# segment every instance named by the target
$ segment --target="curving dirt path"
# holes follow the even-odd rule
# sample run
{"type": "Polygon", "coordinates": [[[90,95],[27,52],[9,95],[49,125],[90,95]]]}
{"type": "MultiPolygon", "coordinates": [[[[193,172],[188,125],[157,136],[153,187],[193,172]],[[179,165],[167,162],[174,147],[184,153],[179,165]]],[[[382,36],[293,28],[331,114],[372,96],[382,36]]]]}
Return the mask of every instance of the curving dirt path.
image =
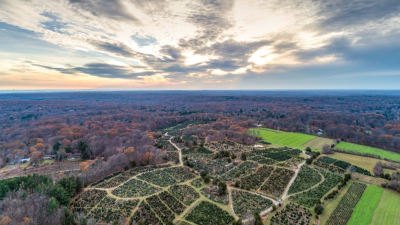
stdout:
{"type": "Polygon", "coordinates": [[[302,162],[295,171],[295,174],[294,175],[285,189],[283,193],[281,198],[282,200],[282,201],[286,199],[288,191],[292,185],[298,174],[298,173],[301,168],[305,163],[306,162],[302,162]]]}
{"type": "Polygon", "coordinates": [[[173,135],[169,140],[170,143],[178,150],[179,154],[180,165],[183,166],[182,153],[180,148],[174,143],[172,141],[173,135]]]}
{"type": "Polygon", "coordinates": [[[228,191],[229,203],[230,208],[235,217],[235,220],[239,219],[239,218],[236,214],[233,208],[232,192],[230,191],[233,189],[228,187],[228,191]]]}

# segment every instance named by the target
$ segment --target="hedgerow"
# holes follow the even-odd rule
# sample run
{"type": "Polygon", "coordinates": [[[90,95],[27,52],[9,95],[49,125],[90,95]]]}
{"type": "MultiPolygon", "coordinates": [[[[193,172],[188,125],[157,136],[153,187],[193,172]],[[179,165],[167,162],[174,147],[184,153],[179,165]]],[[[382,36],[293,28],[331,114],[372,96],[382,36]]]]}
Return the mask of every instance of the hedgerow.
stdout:
{"type": "Polygon", "coordinates": [[[347,162],[339,160],[338,160],[332,164],[334,164],[334,165],[339,167],[345,170],[346,169],[351,166],[351,164],[347,162]]]}

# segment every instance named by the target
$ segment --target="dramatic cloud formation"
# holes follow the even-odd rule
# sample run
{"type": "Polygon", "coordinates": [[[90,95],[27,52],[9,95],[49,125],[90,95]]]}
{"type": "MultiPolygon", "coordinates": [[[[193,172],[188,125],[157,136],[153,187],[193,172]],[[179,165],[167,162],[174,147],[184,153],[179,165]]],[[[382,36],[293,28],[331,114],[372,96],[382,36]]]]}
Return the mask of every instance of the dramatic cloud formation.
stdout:
{"type": "Polygon", "coordinates": [[[69,89],[73,88],[104,89],[254,89],[281,88],[285,89],[342,88],[383,88],[395,89],[400,82],[400,22],[400,2],[396,0],[329,0],[325,1],[313,0],[296,1],[286,0],[209,0],[189,1],[171,0],[46,0],[38,1],[16,0],[0,0],[0,89],[69,89]]]}

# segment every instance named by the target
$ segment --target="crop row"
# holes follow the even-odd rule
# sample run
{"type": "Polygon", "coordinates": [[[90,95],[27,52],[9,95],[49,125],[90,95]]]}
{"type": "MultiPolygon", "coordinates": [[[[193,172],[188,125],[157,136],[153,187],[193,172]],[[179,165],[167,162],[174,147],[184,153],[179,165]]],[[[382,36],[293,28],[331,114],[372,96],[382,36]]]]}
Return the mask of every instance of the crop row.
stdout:
{"type": "Polygon", "coordinates": [[[178,215],[182,213],[185,209],[185,206],[169,193],[170,192],[165,191],[163,192],[162,192],[158,195],[161,200],[175,213],[178,215]]]}
{"type": "Polygon", "coordinates": [[[90,217],[94,218],[94,219],[103,221],[108,223],[119,219],[120,218],[129,218],[131,214],[133,209],[138,205],[139,201],[140,200],[117,200],[112,198],[106,197],[86,216],[90,217]]]}
{"type": "Polygon", "coordinates": [[[240,177],[243,174],[245,174],[252,170],[252,169],[256,167],[256,163],[255,162],[247,161],[230,170],[223,175],[222,175],[221,179],[225,180],[225,181],[240,177]]]}
{"type": "Polygon", "coordinates": [[[92,189],[84,192],[76,198],[75,199],[71,204],[71,207],[81,208],[85,208],[85,207],[89,208],[93,207],[99,203],[107,194],[106,192],[101,190],[92,189]]]}
{"type": "Polygon", "coordinates": [[[135,213],[131,219],[137,223],[142,222],[145,224],[160,225],[162,225],[162,222],[158,219],[157,215],[153,212],[150,206],[144,200],[140,205],[138,210],[135,213]]]}
{"type": "Polygon", "coordinates": [[[153,196],[147,198],[146,201],[150,206],[153,210],[164,223],[165,224],[174,220],[175,216],[173,212],[163,203],[157,195],[153,195],[153,196]]]}
{"type": "Polygon", "coordinates": [[[192,181],[191,180],[191,185],[192,185],[197,188],[199,188],[203,186],[203,183],[202,178],[198,178],[196,179],[192,181]]]}
{"type": "Polygon", "coordinates": [[[139,175],[138,178],[145,181],[149,182],[158,186],[165,187],[175,184],[177,182],[170,174],[163,170],[157,170],[153,171],[139,175]]]}
{"type": "Polygon", "coordinates": [[[353,210],[363,194],[367,186],[367,185],[359,183],[353,183],[348,190],[339,203],[334,211],[329,218],[326,224],[327,225],[346,225],[352,214],[353,210]]]}
{"type": "Polygon", "coordinates": [[[325,156],[320,158],[319,157],[318,161],[324,162],[328,164],[331,164],[337,161],[338,160],[325,156]]]}
{"type": "Polygon", "coordinates": [[[128,176],[124,173],[122,174],[121,174],[105,181],[100,183],[95,186],[97,188],[110,188],[115,187],[125,182],[130,179],[130,176],[128,176]]]}
{"type": "Polygon", "coordinates": [[[198,205],[186,216],[186,220],[187,220],[199,225],[221,224],[227,224],[231,223],[234,219],[229,213],[224,210],[223,210],[214,204],[213,204],[209,202],[203,201],[198,205]]]}
{"type": "Polygon", "coordinates": [[[325,194],[333,188],[341,181],[342,177],[329,172],[326,172],[322,170],[318,171],[324,176],[325,180],[318,186],[305,192],[290,197],[290,200],[306,207],[311,207],[315,205],[317,200],[322,198],[325,194]]]}
{"type": "Polygon", "coordinates": [[[223,142],[214,142],[206,143],[205,146],[207,148],[216,151],[247,151],[252,149],[252,147],[239,144],[229,141],[225,141],[223,142]]]}
{"type": "Polygon", "coordinates": [[[260,189],[262,191],[269,194],[273,194],[276,197],[280,196],[283,192],[290,181],[294,174],[294,171],[286,169],[280,168],[276,168],[273,173],[268,179],[262,186],[260,189]]]}
{"type": "Polygon", "coordinates": [[[189,162],[194,165],[195,170],[200,171],[208,171],[209,174],[214,175],[220,175],[226,172],[233,167],[233,163],[230,168],[225,165],[229,164],[227,158],[219,158],[214,160],[210,159],[189,159],[189,162]]]}
{"type": "Polygon", "coordinates": [[[274,169],[273,167],[266,166],[262,166],[254,173],[241,179],[240,180],[240,184],[241,188],[249,190],[251,189],[254,190],[258,190],[259,188],[264,182],[271,174],[274,169]]]}
{"type": "Polygon", "coordinates": [[[318,160],[314,162],[314,166],[315,165],[321,168],[329,170],[329,171],[334,173],[343,174],[345,171],[346,170],[340,167],[338,167],[333,164],[329,164],[325,162],[318,160]]]}
{"type": "Polygon", "coordinates": [[[345,170],[349,167],[351,166],[351,164],[347,162],[339,160],[338,160],[332,164],[334,164],[334,165],[339,167],[345,170]]]}
{"type": "Polygon", "coordinates": [[[226,205],[230,204],[229,203],[229,198],[227,194],[223,195],[216,195],[212,193],[211,193],[206,189],[208,188],[204,188],[200,190],[201,194],[202,194],[209,199],[215,202],[220,203],[226,205]]]}
{"type": "Polygon", "coordinates": [[[199,193],[194,189],[190,186],[186,185],[174,185],[170,187],[169,191],[174,197],[187,206],[191,204],[200,197],[199,193]]]}
{"type": "Polygon", "coordinates": [[[274,152],[263,155],[265,157],[272,159],[276,161],[285,161],[291,158],[292,158],[292,156],[288,154],[285,154],[288,152],[284,151],[282,152],[274,152]]]}
{"type": "Polygon", "coordinates": [[[279,224],[279,225],[283,224],[304,225],[308,225],[312,216],[312,215],[310,211],[306,209],[292,203],[290,203],[286,205],[286,207],[276,213],[271,219],[271,224],[279,224]]]}
{"type": "Polygon", "coordinates": [[[300,170],[295,180],[291,186],[288,192],[290,194],[297,193],[305,190],[308,189],[322,181],[322,178],[320,174],[315,170],[305,165],[303,165],[300,170]]]}
{"type": "Polygon", "coordinates": [[[370,171],[367,170],[357,166],[353,165],[352,167],[353,167],[355,172],[366,175],[371,176],[373,175],[371,174],[370,171]]]}
{"type": "Polygon", "coordinates": [[[171,175],[176,180],[179,182],[184,182],[188,180],[194,179],[195,177],[195,175],[188,170],[182,167],[174,167],[170,168],[164,169],[164,171],[171,175]]]}
{"type": "Polygon", "coordinates": [[[265,198],[258,195],[243,191],[237,190],[233,190],[232,193],[233,206],[234,212],[238,215],[242,216],[248,212],[248,211],[253,212],[255,211],[260,212],[267,209],[272,206],[273,202],[270,200],[265,198]]]}
{"type": "Polygon", "coordinates": [[[125,198],[140,197],[150,195],[160,191],[161,189],[158,188],[150,185],[142,181],[134,179],[132,179],[127,182],[112,191],[112,194],[119,197],[125,198]]]}
{"type": "Polygon", "coordinates": [[[125,172],[127,175],[131,176],[135,176],[142,173],[149,172],[151,171],[160,169],[170,167],[170,165],[155,165],[151,166],[141,167],[136,167],[129,170],[125,172]]]}
{"type": "Polygon", "coordinates": [[[179,153],[177,152],[167,152],[167,160],[171,162],[179,162],[179,153]]]}
{"type": "Polygon", "coordinates": [[[257,162],[261,164],[268,165],[272,165],[276,163],[276,161],[272,159],[264,157],[263,156],[257,155],[258,156],[254,156],[249,159],[257,162]]]}

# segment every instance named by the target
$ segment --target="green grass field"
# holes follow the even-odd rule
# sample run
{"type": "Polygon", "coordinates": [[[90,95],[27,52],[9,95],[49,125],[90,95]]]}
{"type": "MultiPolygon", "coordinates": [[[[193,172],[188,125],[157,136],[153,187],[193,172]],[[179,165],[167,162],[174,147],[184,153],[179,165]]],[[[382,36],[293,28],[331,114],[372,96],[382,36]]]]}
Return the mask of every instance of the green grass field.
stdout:
{"type": "Polygon", "coordinates": [[[339,144],[335,146],[335,149],[339,149],[348,150],[354,151],[362,153],[366,153],[378,155],[382,157],[383,160],[385,158],[393,160],[400,161],[400,154],[392,152],[377,148],[366,146],[356,144],[345,142],[340,142],[339,144]]]}
{"type": "Polygon", "coordinates": [[[364,193],[355,208],[352,214],[351,218],[347,224],[348,225],[367,225],[371,224],[373,218],[376,210],[381,200],[384,191],[382,188],[375,186],[369,186],[364,193]]]}
{"type": "Polygon", "coordinates": [[[266,141],[278,145],[291,147],[304,149],[303,144],[317,137],[314,136],[305,134],[298,133],[286,132],[274,130],[263,128],[259,128],[261,129],[250,129],[250,133],[258,135],[266,141]]]}
{"type": "Polygon", "coordinates": [[[389,190],[384,190],[384,192],[380,202],[377,209],[376,210],[371,224],[376,225],[385,225],[400,224],[400,196],[399,194],[389,190]]]}

